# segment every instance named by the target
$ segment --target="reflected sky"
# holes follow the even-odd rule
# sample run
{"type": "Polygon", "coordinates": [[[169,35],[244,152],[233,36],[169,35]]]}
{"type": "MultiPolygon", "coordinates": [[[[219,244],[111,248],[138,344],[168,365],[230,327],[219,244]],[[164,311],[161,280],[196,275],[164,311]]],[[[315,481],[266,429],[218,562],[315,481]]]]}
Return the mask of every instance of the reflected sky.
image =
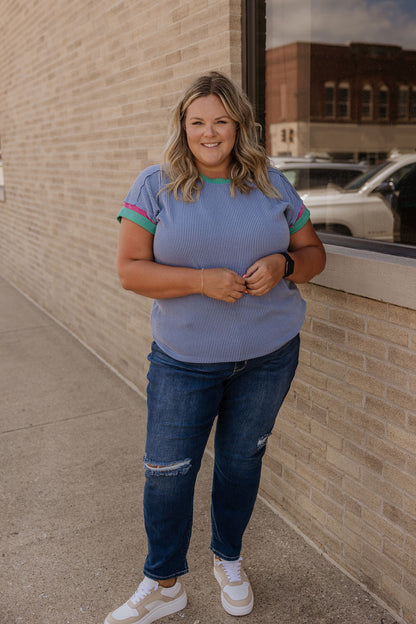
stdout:
{"type": "Polygon", "coordinates": [[[267,49],[295,41],[309,41],[342,44],[353,42],[395,44],[407,49],[416,49],[416,0],[266,0],[267,18],[267,49]]]}

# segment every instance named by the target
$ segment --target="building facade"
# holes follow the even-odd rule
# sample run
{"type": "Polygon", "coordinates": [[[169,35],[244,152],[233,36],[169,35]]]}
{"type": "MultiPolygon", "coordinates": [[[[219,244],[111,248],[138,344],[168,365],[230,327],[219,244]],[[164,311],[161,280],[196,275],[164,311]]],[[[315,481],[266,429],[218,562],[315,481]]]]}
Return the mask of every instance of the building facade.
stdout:
{"type": "Polygon", "coordinates": [[[269,153],[273,155],[286,154],[301,156],[308,152],[324,152],[335,158],[376,162],[384,159],[390,151],[395,150],[406,152],[415,150],[416,104],[416,50],[404,50],[399,46],[376,44],[354,43],[347,45],[335,45],[305,42],[296,42],[266,51],[266,86],[267,142],[269,153]]]}
{"type": "MultiPolygon", "coordinates": [[[[196,76],[210,69],[221,70],[244,85],[246,78],[242,59],[247,53],[242,25],[246,11],[256,3],[227,0],[168,1],[97,0],[41,0],[21,6],[10,0],[4,2],[0,42],[1,61],[0,134],[4,175],[4,197],[0,202],[2,225],[0,274],[48,312],[131,384],[144,394],[148,352],[151,339],[149,325],[150,301],[121,290],[115,268],[118,229],[115,217],[126,193],[141,168],[160,160],[167,132],[168,111],[184,87],[196,76]]],[[[328,265],[323,274],[301,289],[309,307],[302,337],[301,365],[269,444],[262,481],[262,493],[281,514],[339,566],[364,585],[408,624],[416,624],[416,259],[327,244],[328,265]]],[[[316,109],[309,106],[307,94],[302,95],[303,73],[309,71],[301,47],[296,43],[286,61],[295,67],[296,85],[286,85],[286,94],[297,106],[286,104],[287,121],[299,123],[312,112],[318,124],[335,126],[339,121],[322,119],[322,84],[316,109]]],[[[350,98],[351,126],[355,124],[356,99],[350,98]]],[[[338,78],[330,74],[320,77],[324,83],[338,78]]]]}

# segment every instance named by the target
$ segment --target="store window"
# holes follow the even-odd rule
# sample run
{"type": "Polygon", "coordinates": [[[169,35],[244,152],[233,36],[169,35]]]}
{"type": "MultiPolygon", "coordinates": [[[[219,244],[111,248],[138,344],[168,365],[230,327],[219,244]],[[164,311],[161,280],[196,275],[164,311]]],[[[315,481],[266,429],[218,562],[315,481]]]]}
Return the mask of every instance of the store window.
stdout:
{"type": "MultiPolygon", "coordinates": [[[[267,0],[263,2],[245,2],[257,11],[261,5],[266,13],[263,22],[265,37],[263,65],[258,61],[251,74],[264,83],[264,97],[265,145],[270,156],[284,155],[310,164],[311,169],[324,170],[323,163],[336,163],[339,167],[355,165],[365,167],[365,171],[344,189],[330,181],[322,180],[322,189],[302,189],[301,193],[311,213],[312,221],[318,231],[402,247],[400,253],[416,254],[416,2],[398,1],[387,25],[384,0],[355,0],[354,11],[347,10],[345,3],[328,0],[267,0]],[[288,129],[292,131],[293,141],[287,140],[288,129]]],[[[256,28],[259,35],[262,22],[260,18],[256,28]]],[[[263,108],[256,100],[256,109],[261,113],[263,108]]]]}
{"type": "Polygon", "coordinates": [[[348,119],[350,115],[349,116],[350,106],[350,89],[349,84],[344,82],[338,85],[338,113],[337,117],[341,119],[348,119]]]}
{"type": "Polygon", "coordinates": [[[335,117],[335,83],[331,82],[326,82],[324,86],[325,91],[324,94],[325,118],[331,119],[335,117]]]}
{"type": "Polygon", "coordinates": [[[373,95],[373,91],[371,85],[366,84],[363,88],[361,94],[361,119],[366,120],[372,119],[373,95]]]}
{"type": "Polygon", "coordinates": [[[389,96],[388,87],[384,85],[379,87],[378,100],[378,119],[382,121],[388,121],[388,112],[389,96]]]}
{"type": "Polygon", "coordinates": [[[416,119],[416,86],[412,86],[412,88],[410,94],[410,116],[413,120],[416,119]]]}
{"type": "Polygon", "coordinates": [[[406,85],[400,85],[399,89],[398,100],[398,118],[402,120],[408,119],[409,113],[409,87],[406,85]]]}

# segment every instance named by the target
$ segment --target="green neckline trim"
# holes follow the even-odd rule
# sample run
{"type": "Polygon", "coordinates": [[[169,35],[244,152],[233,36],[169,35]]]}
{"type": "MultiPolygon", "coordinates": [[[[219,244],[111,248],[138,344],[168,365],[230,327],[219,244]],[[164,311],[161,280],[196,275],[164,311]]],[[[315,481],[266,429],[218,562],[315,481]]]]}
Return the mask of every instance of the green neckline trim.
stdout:
{"type": "Polygon", "coordinates": [[[201,179],[205,182],[215,184],[226,184],[230,183],[230,179],[220,178],[210,178],[202,174],[200,174],[201,179]]]}

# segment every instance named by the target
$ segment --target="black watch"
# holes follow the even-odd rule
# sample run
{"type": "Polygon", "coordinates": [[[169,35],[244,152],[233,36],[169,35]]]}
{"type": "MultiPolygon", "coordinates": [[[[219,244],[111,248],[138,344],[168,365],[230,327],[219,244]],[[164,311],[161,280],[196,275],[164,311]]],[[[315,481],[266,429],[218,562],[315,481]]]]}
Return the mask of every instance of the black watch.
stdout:
{"type": "Polygon", "coordinates": [[[284,256],[286,261],[285,265],[285,269],[283,277],[285,278],[291,275],[294,271],[294,261],[290,255],[288,253],[284,252],[279,252],[280,254],[284,256]]]}

